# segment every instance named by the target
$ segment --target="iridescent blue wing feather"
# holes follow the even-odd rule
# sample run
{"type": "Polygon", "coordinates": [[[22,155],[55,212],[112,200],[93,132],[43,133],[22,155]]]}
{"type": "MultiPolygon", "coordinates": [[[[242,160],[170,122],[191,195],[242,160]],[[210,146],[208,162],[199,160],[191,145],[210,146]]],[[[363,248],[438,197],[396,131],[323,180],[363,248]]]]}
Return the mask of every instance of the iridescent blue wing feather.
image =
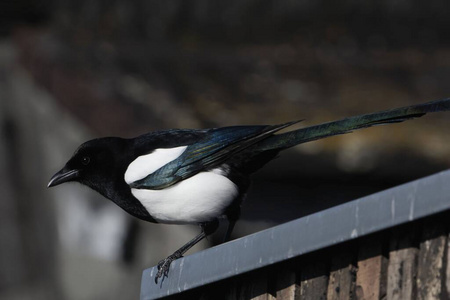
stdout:
{"type": "Polygon", "coordinates": [[[236,126],[212,129],[208,131],[207,136],[198,142],[188,146],[181,156],[165,165],[159,169],[142,179],[130,184],[131,188],[146,189],[162,189],[172,185],[182,180],[190,177],[198,173],[218,166],[224,162],[233,155],[247,148],[272,135],[276,132],[297,122],[288,122],[290,123],[272,126],[236,126]]]}

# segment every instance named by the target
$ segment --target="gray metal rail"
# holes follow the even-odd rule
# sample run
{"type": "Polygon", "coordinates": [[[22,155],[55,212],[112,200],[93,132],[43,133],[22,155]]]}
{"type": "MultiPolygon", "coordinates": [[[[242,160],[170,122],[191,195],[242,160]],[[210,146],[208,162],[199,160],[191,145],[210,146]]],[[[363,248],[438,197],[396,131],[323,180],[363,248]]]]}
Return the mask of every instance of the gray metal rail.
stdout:
{"type": "Polygon", "coordinates": [[[175,294],[247,272],[346,241],[350,240],[450,209],[450,170],[439,173],[368,196],[262,231],[191,255],[180,259],[172,263],[168,278],[157,284],[153,280],[157,271],[156,267],[144,270],[141,285],[141,300],[154,299],[175,294]]]}

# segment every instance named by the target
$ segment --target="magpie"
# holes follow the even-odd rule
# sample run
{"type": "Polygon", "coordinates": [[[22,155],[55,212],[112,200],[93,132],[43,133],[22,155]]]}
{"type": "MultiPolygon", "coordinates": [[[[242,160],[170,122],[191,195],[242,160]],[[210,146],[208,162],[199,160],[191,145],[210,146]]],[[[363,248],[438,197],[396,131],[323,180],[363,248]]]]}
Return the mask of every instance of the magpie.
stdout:
{"type": "Polygon", "coordinates": [[[277,156],[279,152],[296,145],[377,125],[395,123],[423,116],[427,113],[450,110],[450,98],[421,104],[351,117],[340,120],[280,133],[279,131],[301,121],[297,121],[276,125],[236,126],[206,129],[176,129],[152,132],[130,139],[115,137],[107,137],[90,140],[81,145],[61,170],[50,179],[48,188],[67,182],[74,181],[86,185],[112,201],[133,216],[145,221],[169,224],[199,224],[201,229],[200,233],[172,254],[158,263],[158,271],[154,279],[167,277],[171,262],[181,257],[188,250],[207,236],[217,231],[219,218],[226,217],[229,223],[224,240],[228,240],[240,213],[240,207],[250,183],[250,176],[277,156]]]}

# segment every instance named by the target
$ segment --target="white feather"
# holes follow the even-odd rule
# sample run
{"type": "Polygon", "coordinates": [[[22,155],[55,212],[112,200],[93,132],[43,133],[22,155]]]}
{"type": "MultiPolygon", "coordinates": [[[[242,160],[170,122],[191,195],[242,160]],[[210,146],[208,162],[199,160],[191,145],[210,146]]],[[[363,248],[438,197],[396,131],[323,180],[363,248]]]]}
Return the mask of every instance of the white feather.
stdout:
{"type": "Polygon", "coordinates": [[[129,184],[136,181],[141,179],[154,172],[161,167],[179,157],[185,150],[188,146],[181,146],[176,148],[156,149],[149,154],[141,156],[135,159],[128,167],[125,173],[125,177],[124,178],[126,183],[129,184]]]}
{"type": "Polygon", "coordinates": [[[201,172],[172,186],[162,190],[132,189],[132,193],[158,222],[165,223],[175,223],[180,224],[206,222],[223,215],[225,210],[238,195],[238,190],[236,185],[226,177],[222,175],[220,169],[215,169],[208,172],[201,172]]]}

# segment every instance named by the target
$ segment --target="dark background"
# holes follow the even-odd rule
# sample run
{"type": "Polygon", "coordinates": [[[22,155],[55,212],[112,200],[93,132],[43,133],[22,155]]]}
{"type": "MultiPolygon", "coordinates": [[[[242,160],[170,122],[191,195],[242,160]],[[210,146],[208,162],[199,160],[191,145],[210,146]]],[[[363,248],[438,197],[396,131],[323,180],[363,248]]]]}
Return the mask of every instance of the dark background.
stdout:
{"type": "MultiPolygon", "coordinates": [[[[48,191],[45,187],[50,176],[61,167],[80,143],[97,136],[135,136],[148,131],[169,128],[198,128],[245,124],[273,124],[305,118],[302,126],[369,112],[418,103],[450,96],[449,5],[447,1],[225,1],[38,1],[23,1],[0,3],[0,109],[1,141],[0,260],[0,299],[129,299],[138,297],[141,271],[169,254],[195,234],[199,229],[151,224],[133,220],[121,211],[80,186],[63,186],[48,191]]],[[[450,140],[448,115],[440,113],[398,125],[379,127],[303,145],[287,151],[257,174],[235,232],[234,238],[446,169],[450,166],[450,140]]],[[[221,237],[215,237],[204,243],[205,247],[221,237]]]]}

